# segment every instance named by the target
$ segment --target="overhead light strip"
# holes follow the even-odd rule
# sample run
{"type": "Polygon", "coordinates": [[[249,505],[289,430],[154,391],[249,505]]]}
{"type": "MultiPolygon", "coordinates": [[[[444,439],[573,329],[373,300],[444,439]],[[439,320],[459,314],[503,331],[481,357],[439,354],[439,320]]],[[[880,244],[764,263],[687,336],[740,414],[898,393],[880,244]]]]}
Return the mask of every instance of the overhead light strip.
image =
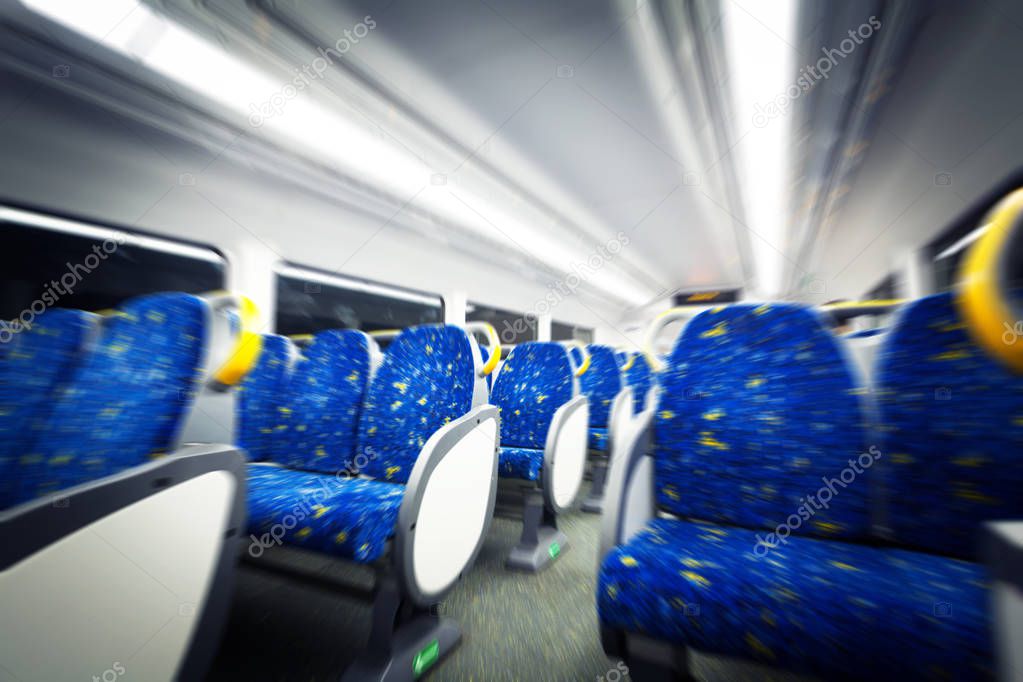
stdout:
{"type": "MultiPolygon", "coordinates": [[[[531,225],[484,198],[430,182],[435,170],[345,117],[317,103],[303,92],[290,100],[280,114],[262,118],[262,128],[304,147],[308,153],[326,156],[358,177],[443,219],[467,227],[490,240],[523,249],[559,272],[570,272],[574,264],[586,261],[587,253],[577,253],[559,240],[553,239],[539,226],[531,225]]],[[[138,61],[150,69],[228,107],[248,119],[254,106],[280,96],[285,85],[135,0],[106,0],[101,3],[89,3],[78,0],[22,0],[31,10],[138,61]]],[[[588,279],[589,283],[617,299],[632,304],[646,303],[655,293],[604,267],[588,279]]]]}

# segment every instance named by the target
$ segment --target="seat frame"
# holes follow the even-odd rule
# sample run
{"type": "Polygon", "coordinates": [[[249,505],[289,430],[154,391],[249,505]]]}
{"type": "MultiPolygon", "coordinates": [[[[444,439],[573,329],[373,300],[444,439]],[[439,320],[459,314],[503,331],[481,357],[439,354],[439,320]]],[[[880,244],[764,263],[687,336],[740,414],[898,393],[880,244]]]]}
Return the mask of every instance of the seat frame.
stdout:
{"type": "Polygon", "coordinates": [[[569,548],[568,537],[557,526],[557,516],[569,509],[582,484],[582,470],[580,469],[576,489],[567,502],[559,503],[555,494],[554,473],[559,465],[558,454],[566,443],[565,439],[574,436],[583,439],[582,463],[585,464],[585,440],[588,436],[589,401],[586,395],[576,395],[572,399],[560,406],[553,416],[547,434],[544,451],[544,459],[540,479],[524,487],[523,527],[519,542],[510,552],[506,560],[506,568],[530,572],[537,572],[548,566],[569,548]],[[581,425],[582,433],[571,434],[570,430],[575,425],[581,425]],[[583,410],[581,422],[576,413],[583,410]]]}

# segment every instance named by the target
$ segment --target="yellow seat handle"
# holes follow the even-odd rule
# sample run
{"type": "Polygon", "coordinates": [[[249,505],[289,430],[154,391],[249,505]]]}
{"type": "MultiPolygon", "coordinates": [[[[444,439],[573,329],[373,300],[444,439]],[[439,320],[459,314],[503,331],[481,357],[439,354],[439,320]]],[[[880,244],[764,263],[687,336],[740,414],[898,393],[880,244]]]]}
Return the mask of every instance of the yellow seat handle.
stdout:
{"type": "MultiPolygon", "coordinates": [[[[577,348],[583,357],[582,363],[575,369],[574,376],[579,377],[583,375],[590,367],[592,358],[586,346],[580,342],[575,340],[561,341],[562,345],[566,347],[566,353],[568,348],[577,348]]],[[[572,358],[571,353],[569,353],[570,363],[574,364],[572,358]]]]}
{"type": "Polygon", "coordinates": [[[466,332],[482,332],[487,338],[487,345],[491,350],[491,354],[487,361],[478,372],[479,376],[484,377],[492,373],[496,368],[500,361],[502,349],[499,336],[492,324],[485,322],[470,322],[465,325],[466,332]]]}
{"type": "Polygon", "coordinates": [[[241,326],[238,338],[226,361],[213,372],[213,379],[218,383],[225,386],[236,386],[255,366],[262,351],[262,337],[258,328],[258,308],[254,302],[245,295],[218,292],[205,296],[215,310],[224,307],[234,309],[238,314],[241,326]]]}
{"type": "Polygon", "coordinates": [[[1020,242],[1023,228],[1023,189],[1017,189],[999,202],[985,218],[988,227],[981,237],[974,242],[963,261],[959,274],[957,303],[971,333],[982,347],[1016,371],[1023,373],[1023,311],[1013,305],[1008,289],[1011,248],[1020,242]]]}

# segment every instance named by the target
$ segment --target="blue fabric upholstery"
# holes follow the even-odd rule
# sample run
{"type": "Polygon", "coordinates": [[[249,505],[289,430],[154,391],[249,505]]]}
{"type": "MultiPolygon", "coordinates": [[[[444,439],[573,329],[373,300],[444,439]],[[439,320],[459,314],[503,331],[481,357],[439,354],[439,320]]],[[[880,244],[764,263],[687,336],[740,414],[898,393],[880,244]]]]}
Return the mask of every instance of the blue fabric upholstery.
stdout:
{"type": "Polygon", "coordinates": [[[555,412],[573,398],[573,380],[571,367],[564,347],[552,342],[528,342],[513,349],[505,361],[491,397],[491,403],[499,408],[501,416],[501,441],[503,446],[543,449],[546,444],[547,433],[555,412]]]}
{"type": "Polygon", "coordinates": [[[370,338],[359,330],[331,330],[317,333],[310,344],[306,347],[290,373],[284,405],[279,406],[278,425],[283,426],[281,438],[270,459],[291,468],[330,473],[353,470],[356,450],[356,428],[370,373],[370,338]]]}
{"type": "Polygon", "coordinates": [[[609,445],[609,440],[608,436],[609,430],[606,428],[589,428],[588,449],[602,453],[607,452],[609,445]]]}
{"type": "Polygon", "coordinates": [[[569,354],[575,369],[581,367],[584,361],[584,357],[582,352],[579,348],[571,345],[568,349],[569,354]]]}
{"type": "Polygon", "coordinates": [[[510,447],[501,447],[499,451],[499,475],[504,478],[514,478],[534,481],[539,480],[543,465],[545,450],[541,449],[510,447]]]}
{"type": "Polygon", "coordinates": [[[589,427],[604,428],[608,427],[610,407],[614,399],[622,387],[620,372],[613,349],[607,346],[592,344],[586,347],[591,357],[590,368],[580,376],[580,385],[582,393],[588,396],[590,409],[589,427]]]}
{"type": "Polygon", "coordinates": [[[889,491],[888,520],[898,542],[943,553],[966,557],[974,557],[981,523],[987,519],[1023,518],[1023,377],[991,357],[972,340],[960,317],[951,294],[941,294],[916,301],[904,308],[880,349],[877,374],[879,407],[885,428],[884,451],[888,456],[883,462],[889,491]]]}
{"type": "Polygon", "coordinates": [[[248,526],[254,542],[266,546],[276,543],[276,538],[285,543],[364,563],[374,562],[383,555],[389,538],[393,535],[405,489],[403,485],[311,472],[298,471],[269,464],[250,464],[248,471],[248,526]]]}
{"type": "Polygon", "coordinates": [[[615,351],[615,358],[620,369],[625,366],[628,361],[629,357],[629,352],[625,351],[615,351]]]}
{"type": "Polygon", "coordinates": [[[280,450],[283,443],[282,433],[285,425],[279,422],[279,410],[284,404],[289,378],[291,360],[293,349],[291,341],[283,336],[268,334],[262,336],[262,350],[256,365],[244,379],[239,389],[237,400],[237,444],[245,449],[251,461],[263,461],[272,458],[273,453],[280,450]]]}
{"type": "Polygon", "coordinates": [[[13,335],[9,341],[0,344],[0,509],[7,507],[14,489],[15,464],[18,458],[27,452],[38,433],[44,427],[60,388],[71,379],[82,358],[86,341],[98,322],[98,316],[78,310],[52,309],[37,317],[30,328],[13,335]]]}
{"type": "Polygon", "coordinates": [[[402,483],[407,482],[422,447],[430,436],[445,424],[468,413],[472,406],[475,368],[467,333],[458,326],[427,325],[406,329],[391,344],[370,386],[359,423],[359,449],[369,460],[362,472],[374,478],[402,483]]]}
{"type": "Polygon", "coordinates": [[[60,392],[45,426],[19,460],[18,501],[26,500],[121,471],[167,452],[174,444],[199,379],[206,341],[207,304],[200,298],[186,294],[166,293],[131,299],[105,320],[97,347],[86,354],[71,384],[60,392]]]}
{"type": "Polygon", "coordinates": [[[513,349],[505,361],[491,396],[491,403],[499,408],[501,419],[501,444],[499,472],[502,476],[538,480],[547,436],[555,412],[573,397],[573,376],[568,354],[560,344],[549,342],[528,342],[513,349]]]}
{"type": "Polygon", "coordinates": [[[868,504],[873,466],[857,475],[850,462],[866,451],[860,393],[837,341],[814,310],[795,304],[739,305],[708,310],[692,320],[681,335],[660,378],[663,391],[655,422],[655,482],[659,506],[681,516],[752,528],[774,528],[808,504],[812,512],[790,524],[794,533],[853,538],[866,536],[870,527],[868,504]],[[808,495],[822,501],[829,482],[833,499],[826,509],[809,501],[808,495]],[[848,468],[855,480],[838,480],[848,468]]]}
{"type": "Polygon", "coordinates": [[[991,644],[987,630],[985,576],[982,567],[962,561],[897,549],[884,549],[798,536],[761,558],[755,552],[758,532],[661,518],[604,558],[598,586],[598,611],[603,624],[717,654],[756,660],[770,665],[816,675],[821,679],[900,680],[972,680],[990,677],[991,644]]]}
{"type": "Polygon", "coordinates": [[[632,366],[624,372],[625,384],[633,389],[633,405],[634,413],[639,413],[643,409],[647,393],[654,384],[654,378],[652,369],[643,353],[636,353],[632,366]]]}

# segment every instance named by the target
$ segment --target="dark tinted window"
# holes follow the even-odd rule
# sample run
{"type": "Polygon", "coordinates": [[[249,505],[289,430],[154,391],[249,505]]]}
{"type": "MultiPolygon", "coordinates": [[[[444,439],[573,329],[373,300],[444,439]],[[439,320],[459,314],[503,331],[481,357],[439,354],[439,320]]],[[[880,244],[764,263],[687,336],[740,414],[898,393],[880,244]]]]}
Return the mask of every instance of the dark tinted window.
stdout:
{"type": "Polygon", "coordinates": [[[517,344],[537,340],[536,319],[524,314],[469,302],[466,309],[466,322],[489,322],[495,329],[502,344],[517,344]]]}
{"type": "Polygon", "coordinates": [[[110,239],[91,226],[84,227],[89,236],[42,228],[0,218],[0,232],[6,258],[0,280],[0,317],[11,319],[31,309],[38,315],[46,306],[98,310],[113,307],[133,296],[164,291],[198,293],[225,288],[225,263],[216,251],[119,232],[119,239],[110,239]]]}
{"type": "Polygon", "coordinates": [[[297,269],[289,269],[277,275],[276,332],[285,335],[312,333],[327,329],[349,328],[370,331],[386,329],[398,329],[423,324],[443,323],[443,305],[440,296],[411,291],[347,278],[339,278],[310,271],[306,274],[297,269]]]}
{"type": "Polygon", "coordinates": [[[578,327],[568,324],[552,321],[551,332],[551,340],[556,341],[576,340],[587,344],[593,342],[593,330],[589,328],[578,327]]]}

